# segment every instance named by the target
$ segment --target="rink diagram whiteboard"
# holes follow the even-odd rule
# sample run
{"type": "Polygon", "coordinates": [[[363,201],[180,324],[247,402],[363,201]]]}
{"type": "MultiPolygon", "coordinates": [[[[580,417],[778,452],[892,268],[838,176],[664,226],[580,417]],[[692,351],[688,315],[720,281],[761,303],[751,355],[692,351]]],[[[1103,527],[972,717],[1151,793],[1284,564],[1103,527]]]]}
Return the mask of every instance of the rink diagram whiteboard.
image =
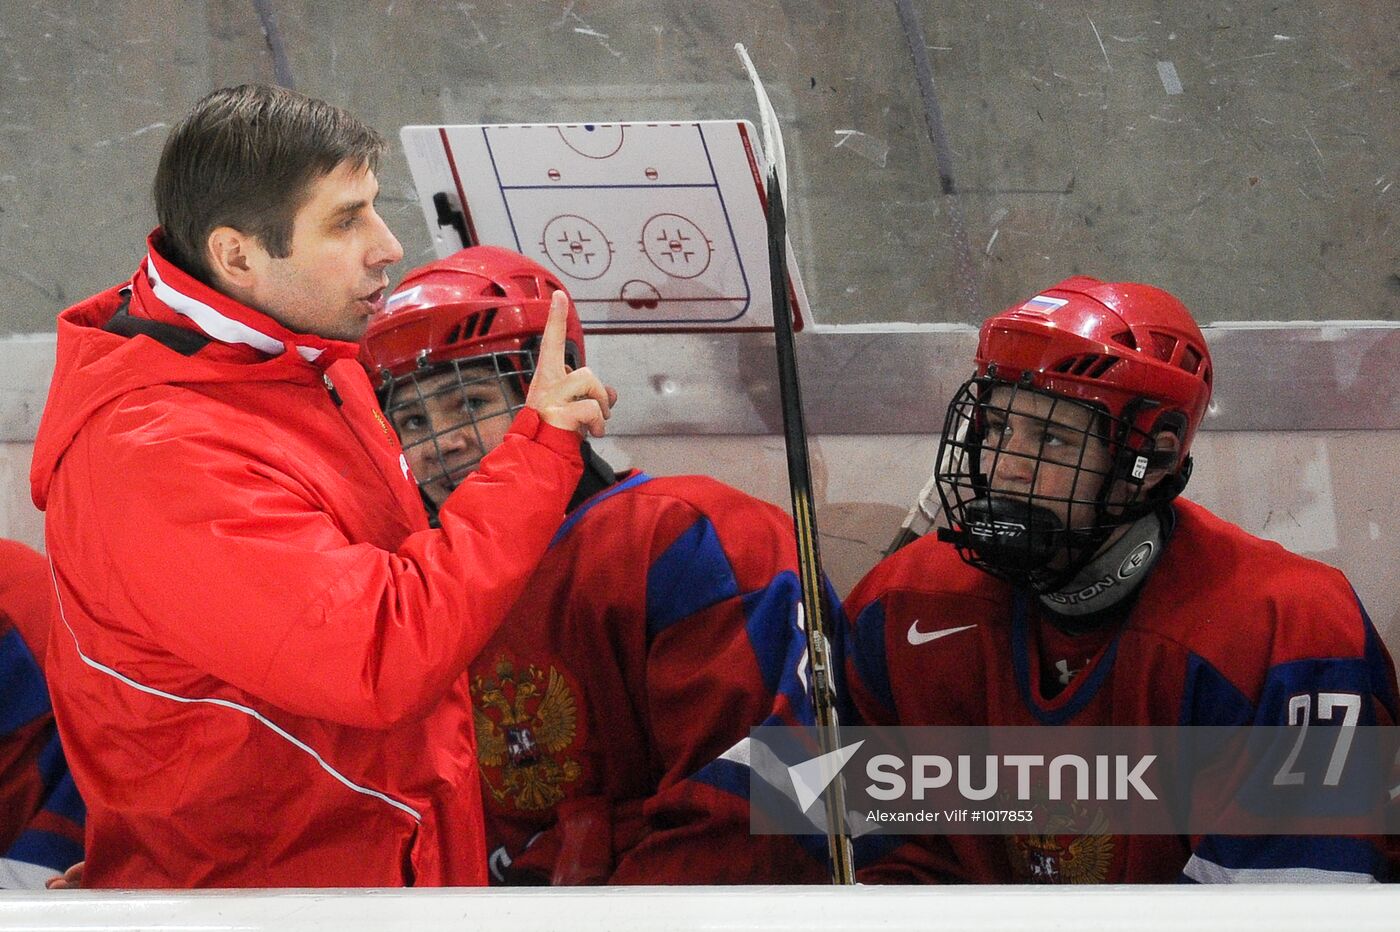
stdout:
{"type": "MultiPolygon", "coordinates": [[[[763,177],[766,166],[752,126],[743,120],[694,122],[511,124],[403,127],[401,137],[437,255],[444,258],[468,242],[505,246],[531,257],[557,273],[574,298],[586,330],[593,332],[771,331],[773,324],[763,177]]],[[[789,286],[795,326],[801,327],[807,302],[788,243],[789,286]]]]}

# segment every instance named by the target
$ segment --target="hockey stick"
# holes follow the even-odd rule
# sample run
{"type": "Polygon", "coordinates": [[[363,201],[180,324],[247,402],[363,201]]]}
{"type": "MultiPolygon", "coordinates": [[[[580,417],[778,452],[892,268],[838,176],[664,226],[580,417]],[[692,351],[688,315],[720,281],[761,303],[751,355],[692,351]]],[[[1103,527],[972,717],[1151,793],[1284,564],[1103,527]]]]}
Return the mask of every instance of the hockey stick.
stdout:
{"type": "MultiPolygon", "coordinates": [[[[799,625],[805,627],[811,691],[820,753],[829,762],[840,747],[839,726],[831,664],[829,615],[826,609],[807,444],[788,291],[783,168],[785,161],[772,107],[742,44],[736,47],[754,83],[762,117],[765,148],[770,160],[766,183],[766,211],[775,340],[789,481],[791,491],[802,597],[797,609],[799,625]]],[[[825,794],[826,824],[833,883],[849,885],[855,882],[850,834],[846,826],[844,780],[836,773],[825,794]]]]}

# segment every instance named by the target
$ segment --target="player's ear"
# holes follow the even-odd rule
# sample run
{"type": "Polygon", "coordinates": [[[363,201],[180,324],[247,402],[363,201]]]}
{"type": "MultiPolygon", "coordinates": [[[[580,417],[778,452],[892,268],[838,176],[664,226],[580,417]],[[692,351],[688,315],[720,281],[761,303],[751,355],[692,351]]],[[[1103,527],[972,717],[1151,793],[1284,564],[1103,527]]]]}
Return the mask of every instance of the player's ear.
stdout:
{"type": "Polygon", "coordinates": [[[252,289],[260,267],[259,258],[265,253],[255,237],[229,226],[220,226],[211,231],[206,241],[206,256],[214,287],[222,292],[235,296],[246,293],[252,289]]]}
{"type": "Polygon", "coordinates": [[[1180,457],[1181,444],[1180,439],[1172,429],[1163,429],[1154,434],[1150,451],[1145,451],[1148,458],[1148,468],[1143,480],[1143,488],[1150,489],[1154,487],[1166,477],[1175,473],[1177,464],[1180,457]]]}

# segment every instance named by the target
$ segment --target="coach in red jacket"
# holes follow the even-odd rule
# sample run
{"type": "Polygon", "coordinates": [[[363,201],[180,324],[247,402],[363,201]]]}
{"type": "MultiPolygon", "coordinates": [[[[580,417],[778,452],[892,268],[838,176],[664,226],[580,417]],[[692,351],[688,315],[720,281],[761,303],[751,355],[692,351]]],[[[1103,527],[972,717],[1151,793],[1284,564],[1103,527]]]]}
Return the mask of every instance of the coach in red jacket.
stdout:
{"type": "Polygon", "coordinates": [[[581,472],[579,430],[601,433],[612,393],[586,370],[565,373],[561,307],[542,351],[547,367],[500,449],[443,506],[440,529],[429,529],[416,486],[355,356],[368,316],[382,305],[387,269],[403,252],[374,209],[381,137],[340,109],[280,89],[248,85],[213,93],[170,133],[154,183],[159,226],[131,280],[62,312],[55,373],[30,475],[36,504],[47,511],[47,546],[55,571],[59,607],[49,660],[55,714],[78,786],[88,804],[86,885],[155,887],[479,884],[486,875],[469,700],[459,675],[502,619],[558,526],[581,472]]]}

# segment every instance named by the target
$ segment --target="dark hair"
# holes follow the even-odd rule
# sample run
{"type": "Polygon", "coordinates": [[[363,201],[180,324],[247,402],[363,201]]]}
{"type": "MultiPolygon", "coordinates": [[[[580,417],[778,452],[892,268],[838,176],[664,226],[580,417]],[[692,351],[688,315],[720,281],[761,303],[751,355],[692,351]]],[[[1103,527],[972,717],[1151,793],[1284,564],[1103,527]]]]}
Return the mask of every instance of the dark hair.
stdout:
{"type": "Polygon", "coordinates": [[[375,171],[385,144],[381,136],[348,112],[327,103],[275,86],[248,84],[216,91],[206,97],[169,133],[152,186],[158,222],[163,232],[162,248],[169,259],[206,284],[213,284],[205,252],[209,232],[226,225],[255,237],[272,256],[284,257],[290,253],[293,220],[315,181],[345,163],[375,171]]]}

